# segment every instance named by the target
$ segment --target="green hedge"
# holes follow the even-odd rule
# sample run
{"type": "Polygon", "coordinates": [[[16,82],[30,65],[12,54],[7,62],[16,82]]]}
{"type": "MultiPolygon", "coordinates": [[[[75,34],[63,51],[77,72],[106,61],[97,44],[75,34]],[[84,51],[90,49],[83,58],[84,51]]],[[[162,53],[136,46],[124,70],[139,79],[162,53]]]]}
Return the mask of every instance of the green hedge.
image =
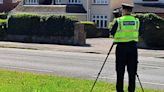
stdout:
{"type": "Polygon", "coordinates": [[[151,14],[137,14],[134,16],[138,17],[143,24],[143,31],[141,32],[142,34],[141,36],[146,44],[150,47],[160,48],[164,48],[164,19],[160,17],[155,14],[149,13],[151,14]]]}
{"type": "Polygon", "coordinates": [[[84,24],[84,29],[86,32],[86,36],[87,38],[91,38],[104,37],[109,37],[109,30],[107,29],[100,29],[96,28],[96,24],[94,22],[88,21],[80,21],[81,24],[84,24]]]}
{"type": "Polygon", "coordinates": [[[49,16],[44,16],[32,14],[13,14],[15,15],[11,15],[8,21],[8,27],[7,34],[16,35],[20,35],[37,36],[73,36],[74,34],[74,23],[75,21],[71,19],[66,17],[67,16],[57,16],[53,15],[49,16]]]}
{"type": "Polygon", "coordinates": [[[48,18],[45,22],[45,26],[47,31],[50,31],[46,33],[50,33],[48,35],[63,36],[73,36],[74,34],[74,21],[70,20],[72,19],[67,18],[64,16],[52,16],[48,17],[48,18]]]}
{"type": "Polygon", "coordinates": [[[8,15],[7,13],[0,13],[0,19],[7,19],[8,15]]]}
{"type": "Polygon", "coordinates": [[[5,31],[7,28],[7,19],[0,19],[0,39],[2,39],[5,35],[5,31]]]}
{"type": "Polygon", "coordinates": [[[15,15],[11,15],[11,16],[8,21],[8,29],[7,34],[18,35],[34,35],[37,31],[38,29],[39,31],[40,25],[40,16],[36,15],[24,14],[17,14],[15,15]]]}

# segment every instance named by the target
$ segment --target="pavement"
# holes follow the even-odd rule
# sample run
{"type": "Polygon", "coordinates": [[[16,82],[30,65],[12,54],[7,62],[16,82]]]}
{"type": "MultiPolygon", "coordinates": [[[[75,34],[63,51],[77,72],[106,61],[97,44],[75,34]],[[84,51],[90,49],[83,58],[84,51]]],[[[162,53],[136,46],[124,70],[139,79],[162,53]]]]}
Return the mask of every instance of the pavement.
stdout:
{"type": "MultiPolygon", "coordinates": [[[[91,39],[86,39],[86,45],[84,46],[75,46],[65,45],[49,44],[43,44],[31,43],[27,43],[11,42],[5,42],[1,41],[0,43],[0,47],[3,48],[15,48],[24,49],[41,50],[45,50],[56,51],[73,52],[87,53],[102,54],[107,54],[110,47],[111,47],[113,40],[108,38],[93,38],[91,39]]],[[[164,50],[154,50],[142,49],[138,49],[139,53],[139,55],[143,56],[159,58],[164,58],[164,50]]],[[[115,52],[115,45],[111,53],[114,54],[115,52]]]]}
{"type": "Polygon", "coordinates": [[[112,44],[112,40],[110,40],[107,38],[96,38],[94,39],[87,39],[86,41],[86,45],[84,46],[77,46],[65,45],[49,44],[43,44],[31,43],[27,43],[11,42],[5,42],[1,41],[0,43],[0,47],[5,48],[15,48],[26,49],[41,50],[61,51],[72,52],[76,52],[89,53],[93,53],[104,54],[108,52],[109,51],[107,51],[112,44]]]}

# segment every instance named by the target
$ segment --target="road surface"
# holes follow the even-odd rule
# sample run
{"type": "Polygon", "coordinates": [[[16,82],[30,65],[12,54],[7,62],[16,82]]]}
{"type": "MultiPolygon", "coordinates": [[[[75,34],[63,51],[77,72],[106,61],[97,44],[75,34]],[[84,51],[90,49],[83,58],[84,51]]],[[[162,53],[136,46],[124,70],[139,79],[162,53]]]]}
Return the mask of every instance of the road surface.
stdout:
{"type": "MultiPolygon", "coordinates": [[[[57,75],[67,76],[85,79],[95,79],[104,60],[106,56],[105,54],[96,54],[86,53],[68,52],[58,51],[38,50],[17,49],[9,48],[0,48],[0,68],[3,69],[8,69],[22,71],[28,71],[41,73],[45,73],[57,75]]],[[[145,56],[141,55],[139,58],[140,63],[139,64],[138,74],[139,74],[144,87],[158,89],[164,89],[164,58],[162,57],[157,57],[145,56]]],[[[101,80],[103,80],[111,82],[115,82],[116,77],[115,70],[115,57],[113,52],[109,57],[107,62],[100,77],[101,80]]],[[[127,82],[128,78],[127,77],[127,72],[125,75],[125,81],[127,82]]]]}

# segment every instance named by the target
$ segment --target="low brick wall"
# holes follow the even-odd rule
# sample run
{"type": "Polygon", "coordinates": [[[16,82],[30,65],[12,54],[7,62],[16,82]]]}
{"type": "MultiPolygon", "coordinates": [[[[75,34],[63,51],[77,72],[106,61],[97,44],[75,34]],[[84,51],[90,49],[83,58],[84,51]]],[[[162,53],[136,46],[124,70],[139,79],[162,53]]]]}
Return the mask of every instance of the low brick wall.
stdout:
{"type": "Polygon", "coordinates": [[[43,37],[39,36],[34,36],[18,35],[7,35],[1,40],[8,41],[21,42],[36,43],[44,43],[59,44],[74,45],[85,45],[86,43],[86,32],[84,30],[84,25],[79,23],[76,23],[75,25],[74,36],[70,37],[62,36],[51,36],[47,37],[41,36],[43,37]]]}
{"type": "Polygon", "coordinates": [[[74,40],[74,37],[62,37],[58,36],[57,38],[57,36],[53,37],[49,36],[51,37],[45,37],[33,36],[19,35],[7,35],[4,40],[9,41],[23,42],[38,43],[44,43],[59,44],[66,44],[73,45],[74,41],[73,43],[74,40]]]}
{"type": "Polygon", "coordinates": [[[77,45],[85,45],[86,43],[86,33],[84,29],[84,25],[79,23],[77,23],[75,24],[74,37],[74,44],[77,45]]]}

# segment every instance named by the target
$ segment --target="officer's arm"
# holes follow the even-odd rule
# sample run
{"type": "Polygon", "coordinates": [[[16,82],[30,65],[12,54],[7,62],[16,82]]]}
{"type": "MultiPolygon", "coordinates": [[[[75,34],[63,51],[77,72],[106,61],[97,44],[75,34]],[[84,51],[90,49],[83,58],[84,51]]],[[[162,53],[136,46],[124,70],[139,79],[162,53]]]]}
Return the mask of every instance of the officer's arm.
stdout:
{"type": "Polygon", "coordinates": [[[116,20],[112,28],[110,33],[111,33],[112,36],[114,36],[117,30],[118,24],[118,22],[116,20]]]}

